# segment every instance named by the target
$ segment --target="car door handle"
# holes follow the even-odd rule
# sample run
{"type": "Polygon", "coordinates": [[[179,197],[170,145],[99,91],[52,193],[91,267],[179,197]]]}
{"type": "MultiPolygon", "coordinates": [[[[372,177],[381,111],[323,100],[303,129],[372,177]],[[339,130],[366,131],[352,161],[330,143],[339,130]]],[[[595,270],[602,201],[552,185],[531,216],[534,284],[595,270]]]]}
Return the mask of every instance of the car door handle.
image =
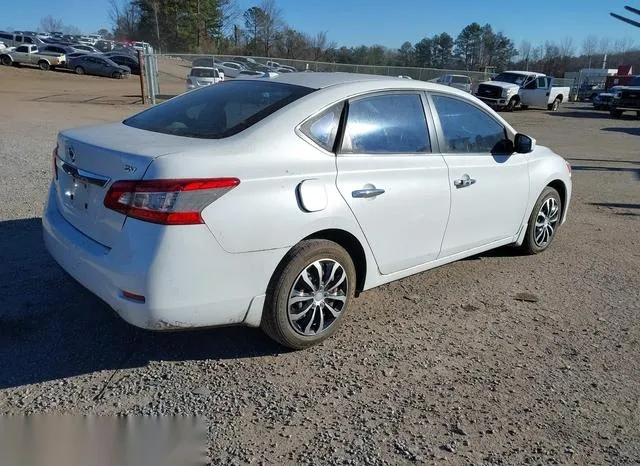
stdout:
{"type": "Polygon", "coordinates": [[[469,175],[465,174],[462,178],[454,180],[454,186],[459,189],[462,188],[470,186],[476,183],[476,180],[469,177],[469,175]]]}
{"type": "Polygon", "coordinates": [[[373,198],[385,193],[385,189],[373,188],[364,189],[352,191],[352,198],[373,198]]]}

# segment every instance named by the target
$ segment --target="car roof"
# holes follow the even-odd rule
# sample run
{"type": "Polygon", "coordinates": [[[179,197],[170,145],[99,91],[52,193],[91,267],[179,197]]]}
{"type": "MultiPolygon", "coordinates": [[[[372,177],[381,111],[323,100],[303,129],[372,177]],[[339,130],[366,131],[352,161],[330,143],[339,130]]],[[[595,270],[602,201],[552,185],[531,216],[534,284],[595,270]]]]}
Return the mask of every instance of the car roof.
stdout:
{"type": "Polygon", "coordinates": [[[377,82],[382,89],[393,87],[428,89],[442,89],[442,85],[415,80],[411,80],[395,77],[354,73],[338,72],[297,72],[291,73],[281,74],[270,79],[270,81],[306,87],[314,89],[321,89],[329,87],[361,82],[377,82]]]}

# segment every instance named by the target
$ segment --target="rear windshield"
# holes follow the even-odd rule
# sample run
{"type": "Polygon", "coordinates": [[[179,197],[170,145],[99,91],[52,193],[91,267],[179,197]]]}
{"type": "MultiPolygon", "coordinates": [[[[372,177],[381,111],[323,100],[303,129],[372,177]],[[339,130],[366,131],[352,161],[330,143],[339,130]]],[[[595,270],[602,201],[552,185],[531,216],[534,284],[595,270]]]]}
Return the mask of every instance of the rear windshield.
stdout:
{"type": "Polygon", "coordinates": [[[249,80],[224,82],[184,94],[127,119],[122,123],[132,127],[155,132],[195,138],[220,139],[234,135],[255,124],[285,106],[312,92],[311,88],[257,80],[249,80]]]}
{"type": "Polygon", "coordinates": [[[470,83],[470,78],[465,76],[453,76],[452,78],[452,82],[455,83],[462,83],[466,84],[470,83]]]}
{"type": "Polygon", "coordinates": [[[211,78],[219,77],[217,71],[218,70],[212,69],[194,68],[196,69],[192,69],[190,75],[194,77],[211,78]]]}

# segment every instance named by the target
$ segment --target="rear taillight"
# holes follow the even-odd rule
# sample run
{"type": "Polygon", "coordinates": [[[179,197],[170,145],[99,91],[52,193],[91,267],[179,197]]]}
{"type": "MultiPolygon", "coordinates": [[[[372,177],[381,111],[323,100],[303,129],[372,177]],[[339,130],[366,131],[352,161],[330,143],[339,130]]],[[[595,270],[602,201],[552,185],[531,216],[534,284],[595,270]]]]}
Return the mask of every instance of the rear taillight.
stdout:
{"type": "Polygon", "coordinates": [[[58,180],[57,163],[57,158],[58,146],[57,144],[52,153],[52,161],[53,167],[52,165],[53,171],[53,176],[55,180],[58,180]]]}
{"type": "Polygon", "coordinates": [[[179,225],[200,224],[204,223],[201,214],[203,209],[238,185],[240,181],[236,178],[218,178],[214,179],[181,179],[161,180],[117,181],[110,187],[103,204],[108,208],[119,212],[129,217],[153,223],[169,225],[179,225]]]}

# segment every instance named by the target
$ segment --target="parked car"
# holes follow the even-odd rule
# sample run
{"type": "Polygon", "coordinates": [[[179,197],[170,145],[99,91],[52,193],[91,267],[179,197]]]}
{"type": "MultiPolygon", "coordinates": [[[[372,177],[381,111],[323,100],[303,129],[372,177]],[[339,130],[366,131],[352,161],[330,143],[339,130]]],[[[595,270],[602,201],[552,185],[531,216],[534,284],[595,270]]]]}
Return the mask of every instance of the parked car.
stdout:
{"type": "Polygon", "coordinates": [[[242,65],[237,63],[231,62],[221,62],[214,65],[224,73],[225,77],[227,76],[233,78],[237,77],[241,71],[245,69],[242,65]]]}
{"type": "Polygon", "coordinates": [[[0,39],[4,42],[7,47],[17,47],[23,45],[45,45],[45,42],[39,38],[35,36],[25,35],[23,34],[0,31],[0,39]]]}
{"type": "Polygon", "coordinates": [[[596,110],[609,110],[612,99],[613,101],[614,94],[609,92],[601,92],[595,96],[592,101],[593,105],[596,110]]]}
{"type": "Polygon", "coordinates": [[[209,67],[193,67],[186,78],[185,85],[187,91],[216,84],[223,80],[217,68],[209,67]]]}
{"type": "Polygon", "coordinates": [[[640,118],[640,76],[635,76],[628,85],[617,87],[613,93],[613,97],[610,104],[610,114],[612,118],[620,118],[624,112],[635,112],[637,117],[640,118]]]}
{"type": "Polygon", "coordinates": [[[518,107],[522,108],[537,107],[555,111],[559,109],[561,103],[567,101],[570,91],[570,87],[553,87],[553,78],[540,73],[525,71],[506,71],[496,76],[490,81],[479,84],[476,96],[489,105],[509,111],[513,111],[518,107]]]}
{"type": "Polygon", "coordinates": [[[471,93],[471,85],[472,83],[470,77],[465,75],[449,74],[445,74],[438,79],[437,83],[445,85],[452,87],[471,93]]]}
{"type": "Polygon", "coordinates": [[[270,60],[265,63],[265,66],[270,69],[275,71],[276,69],[281,68],[281,65],[277,62],[270,60]]]}
{"type": "Polygon", "coordinates": [[[109,54],[108,58],[119,65],[125,66],[130,69],[132,74],[140,75],[140,66],[139,62],[137,58],[129,55],[121,54],[109,54]]]}
{"type": "Polygon", "coordinates": [[[237,57],[233,57],[231,61],[245,65],[250,64],[257,64],[257,63],[253,58],[247,57],[243,57],[239,56],[237,57]]]}
{"type": "Polygon", "coordinates": [[[83,44],[84,43],[80,43],[74,46],[74,48],[78,50],[82,50],[87,52],[90,53],[98,54],[103,53],[91,45],[83,44]]]}
{"type": "Polygon", "coordinates": [[[263,72],[250,70],[241,70],[238,75],[237,77],[263,76],[264,74],[263,72]]]}
{"type": "Polygon", "coordinates": [[[75,73],[80,75],[84,74],[109,77],[120,79],[129,77],[131,70],[125,66],[119,65],[106,57],[91,54],[87,54],[74,58],[69,64],[69,68],[75,71],[75,73]]]}
{"type": "Polygon", "coordinates": [[[112,51],[113,50],[113,46],[112,41],[104,40],[97,40],[93,45],[96,49],[103,53],[112,51]]]}
{"type": "MultiPolygon", "coordinates": [[[[65,55],[68,59],[68,56],[79,51],[69,46],[51,44],[38,47],[39,52],[44,52],[56,54],[65,55]]],[[[87,52],[82,52],[85,53],[87,52]]]]}
{"type": "Polygon", "coordinates": [[[52,70],[59,66],[63,66],[66,60],[65,55],[55,53],[43,52],[39,52],[37,45],[22,45],[13,49],[5,49],[0,54],[0,63],[7,66],[14,64],[19,65],[23,64],[30,65],[35,65],[44,71],[52,70]]]}
{"type": "Polygon", "coordinates": [[[61,131],[53,155],[54,172],[42,221],[45,247],[67,272],[129,322],[142,328],[163,330],[238,324],[260,327],[281,344],[296,349],[312,346],[335,333],[347,314],[355,293],[504,245],[517,245],[530,255],[548,250],[567,215],[572,190],[571,173],[566,160],[522,133],[466,92],[414,80],[343,73],[294,73],[267,80],[234,80],[189,92],[116,123],[61,131]]]}

